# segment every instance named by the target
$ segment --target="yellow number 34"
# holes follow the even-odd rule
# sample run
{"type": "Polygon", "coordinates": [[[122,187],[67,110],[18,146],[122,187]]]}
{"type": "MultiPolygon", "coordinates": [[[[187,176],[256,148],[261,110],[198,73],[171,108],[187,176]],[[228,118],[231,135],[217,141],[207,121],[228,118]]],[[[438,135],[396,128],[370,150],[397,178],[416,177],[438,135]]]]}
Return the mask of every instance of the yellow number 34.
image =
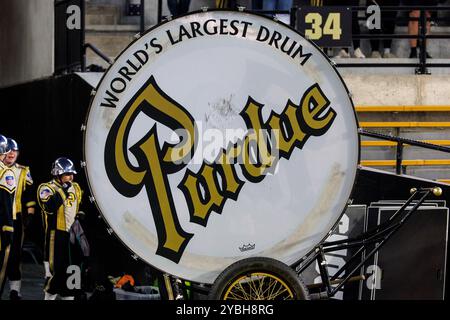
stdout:
{"type": "Polygon", "coordinates": [[[327,18],[322,29],[322,25],[323,20],[321,14],[312,12],[305,15],[305,22],[311,25],[312,29],[305,29],[305,35],[307,39],[314,40],[319,40],[324,35],[331,35],[333,40],[340,40],[342,32],[340,20],[341,17],[340,13],[330,13],[327,18]]]}

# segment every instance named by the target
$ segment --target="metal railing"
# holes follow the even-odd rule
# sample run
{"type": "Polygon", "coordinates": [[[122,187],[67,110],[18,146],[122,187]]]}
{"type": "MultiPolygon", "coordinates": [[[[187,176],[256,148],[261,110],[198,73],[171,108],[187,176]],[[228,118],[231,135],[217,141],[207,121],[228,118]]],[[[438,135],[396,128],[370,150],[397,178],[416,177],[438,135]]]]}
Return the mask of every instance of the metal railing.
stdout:
{"type": "MultiPolygon", "coordinates": [[[[419,17],[409,17],[405,18],[399,17],[395,18],[396,22],[400,22],[419,21],[419,31],[417,35],[403,34],[353,34],[351,38],[361,40],[365,39],[370,40],[377,39],[381,40],[388,39],[417,39],[420,51],[419,58],[417,63],[405,62],[407,63],[385,63],[381,62],[373,63],[338,63],[336,67],[405,67],[416,68],[416,74],[430,74],[428,68],[437,67],[450,67],[450,63],[429,63],[427,56],[427,39],[450,39],[450,34],[427,34],[426,24],[430,21],[446,21],[448,19],[436,17],[431,18],[426,16],[426,11],[435,12],[450,11],[450,6],[380,6],[381,13],[388,11],[403,12],[420,11],[419,17]]],[[[290,26],[296,29],[297,23],[297,14],[299,7],[293,6],[290,11],[270,11],[252,10],[255,12],[263,14],[290,14],[290,26]]],[[[354,7],[348,6],[353,11],[362,11],[366,12],[367,7],[361,6],[354,7]]],[[[358,20],[366,20],[368,17],[358,17],[358,20]]]]}
{"type": "Polygon", "coordinates": [[[312,299],[327,299],[332,297],[347,283],[353,281],[365,280],[365,275],[355,276],[361,269],[387,242],[411,217],[415,213],[430,194],[437,196],[442,194],[442,188],[434,187],[436,188],[414,188],[410,190],[411,195],[399,209],[386,221],[354,238],[347,239],[329,242],[321,242],[308,254],[295,263],[293,267],[299,276],[303,272],[313,263],[317,262],[322,283],[308,287],[317,287],[321,289],[318,293],[310,295],[312,299]],[[329,265],[326,261],[325,254],[329,253],[333,253],[351,248],[356,250],[345,263],[344,265],[339,267],[338,271],[331,277],[329,273],[329,265]]]}
{"type": "MultiPolygon", "coordinates": [[[[443,21],[447,19],[437,17],[431,18],[426,16],[427,11],[439,12],[444,11],[450,11],[450,6],[380,6],[381,12],[389,11],[406,12],[417,10],[421,13],[418,18],[410,17],[399,17],[395,20],[399,22],[419,21],[419,31],[417,35],[401,34],[354,34],[353,39],[369,40],[378,39],[417,39],[420,52],[419,57],[417,62],[391,63],[378,62],[374,63],[369,62],[361,63],[355,63],[349,62],[336,64],[338,68],[357,67],[403,67],[416,68],[416,74],[429,74],[429,68],[442,67],[450,68],[450,63],[431,63],[427,57],[427,39],[450,39],[450,34],[427,34],[427,30],[426,25],[428,21],[443,21]]],[[[84,14],[85,14],[84,1],[82,1],[82,51],[84,55],[81,68],[84,72],[86,70],[85,61],[86,48],[90,48],[106,62],[105,55],[98,49],[89,44],[84,44],[84,35],[85,31],[84,14]]],[[[248,10],[261,14],[273,15],[280,14],[290,14],[290,26],[296,29],[298,7],[292,7],[291,10],[276,10],[272,11],[256,10],[248,10]]],[[[145,20],[145,1],[141,0],[140,17],[140,32],[142,33],[146,31],[145,20]]],[[[162,11],[162,0],[158,0],[157,7],[157,22],[159,23],[163,20],[162,11]]],[[[362,11],[366,12],[367,7],[351,7],[352,11],[362,11]]],[[[365,17],[358,17],[358,20],[365,20],[365,17]]]]}
{"type": "Polygon", "coordinates": [[[114,62],[110,59],[110,58],[94,45],[90,43],[86,43],[83,47],[83,57],[82,62],[81,69],[84,73],[86,70],[86,55],[87,49],[90,49],[97,55],[110,65],[114,62]]]}
{"type": "MultiPolygon", "coordinates": [[[[429,63],[427,56],[427,39],[450,39],[450,34],[427,34],[427,22],[432,21],[446,21],[446,19],[437,17],[432,18],[426,16],[426,11],[431,12],[450,11],[450,6],[381,6],[380,8],[381,12],[391,11],[404,12],[419,11],[420,13],[419,18],[409,17],[405,18],[399,17],[395,18],[397,22],[419,21],[419,31],[417,35],[401,34],[365,34],[353,35],[353,39],[405,39],[418,39],[418,47],[420,50],[419,59],[417,63],[385,63],[381,62],[375,63],[365,63],[361,64],[351,63],[341,63],[336,65],[339,67],[415,67],[417,74],[430,74],[428,68],[435,67],[450,67],[450,63],[429,63]]],[[[352,7],[352,11],[366,11],[367,7],[352,7]]],[[[359,17],[358,20],[365,20],[365,17],[359,17]]]]}
{"type": "Polygon", "coordinates": [[[446,153],[450,153],[450,148],[448,147],[432,144],[420,141],[403,138],[369,131],[363,129],[359,129],[359,134],[363,136],[395,142],[397,143],[396,156],[396,174],[402,174],[403,172],[402,168],[403,168],[402,164],[403,160],[403,148],[405,144],[424,148],[432,150],[441,151],[446,153]]]}

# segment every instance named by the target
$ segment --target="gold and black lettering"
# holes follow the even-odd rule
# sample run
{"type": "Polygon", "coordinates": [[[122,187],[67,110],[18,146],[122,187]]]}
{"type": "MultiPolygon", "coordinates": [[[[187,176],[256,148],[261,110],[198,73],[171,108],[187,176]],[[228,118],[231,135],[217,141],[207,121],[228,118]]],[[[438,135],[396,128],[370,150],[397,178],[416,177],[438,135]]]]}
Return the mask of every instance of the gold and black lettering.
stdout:
{"type": "Polygon", "coordinates": [[[206,227],[210,214],[213,210],[220,214],[226,199],[221,193],[216,169],[211,165],[204,162],[199,172],[195,174],[188,169],[185,175],[179,186],[180,190],[184,193],[190,213],[190,221],[206,227]]]}
{"type": "MultiPolygon", "coordinates": [[[[107,138],[105,149],[105,165],[108,177],[117,191],[127,197],[135,197],[144,187],[147,193],[158,236],[157,254],[178,263],[186,247],[193,235],[183,230],[179,222],[169,182],[168,176],[185,168],[195,151],[198,138],[194,120],[184,107],[179,104],[162,91],[152,76],[122,110],[113,124],[107,138]],[[131,147],[127,145],[129,133],[136,118],[141,112],[154,119],[157,123],[167,126],[178,134],[180,143],[159,145],[156,123],[141,140],[131,147]],[[128,156],[128,150],[134,155],[138,165],[132,165],[128,156]]],[[[262,118],[262,110],[263,106],[250,97],[240,114],[245,122],[248,130],[242,140],[228,146],[227,150],[222,149],[213,163],[204,162],[197,174],[187,169],[178,187],[185,196],[190,216],[190,221],[206,227],[212,211],[221,214],[227,199],[237,200],[244,183],[238,177],[235,164],[238,159],[242,173],[250,182],[257,183],[261,182],[270,170],[274,169],[280,157],[289,159],[295,147],[302,149],[307,140],[312,136],[321,136],[330,128],[337,114],[332,108],[327,109],[330,103],[318,84],[314,84],[306,90],[298,106],[289,100],[280,116],[273,111],[266,123],[262,118]]]]}
{"type": "Polygon", "coordinates": [[[301,149],[309,137],[302,130],[297,119],[297,115],[298,107],[293,102],[289,100],[281,115],[274,112],[271,113],[268,121],[273,142],[275,142],[279,152],[279,156],[284,158],[289,159],[292,152],[295,147],[301,149]]]}
{"type": "Polygon", "coordinates": [[[240,147],[236,144],[229,147],[226,151],[222,149],[217,158],[212,164],[203,163],[201,168],[197,174],[194,173],[188,169],[178,188],[184,193],[188,207],[190,216],[190,221],[206,227],[210,215],[212,211],[221,214],[225,203],[228,197],[236,201],[244,182],[240,180],[233,165],[234,161],[240,154],[240,147]],[[219,174],[221,179],[219,180],[219,174]]]}
{"type": "Polygon", "coordinates": [[[298,113],[298,120],[301,127],[304,132],[312,136],[321,136],[330,128],[336,116],[336,112],[330,107],[323,116],[319,115],[330,105],[330,102],[323,92],[318,84],[316,83],[309,88],[304,94],[301,100],[301,108],[298,113]]]}
{"type": "Polygon", "coordinates": [[[186,164],[195,151],[196,131],[194,121],[189,113],[179,104],[163,92],[156,83],[152,76],[147,83],[141,88],[121,112],[112,126],[107,138],[105,149],[105,165],[108,176],[115,189],[125,197],[134,197],[145,187],[152,211],[158,236],[158,248],[156,254],[163,256],[177,263],[192,235],[182,229],[177,216],[167,176],[169,174],[181,170],[186,164]],[[158,122],[165,125],[173,130],[181,129],[188,134],[180,137],[180,142],[176,145],[164,144],[163,148],[159,147],[156,125],[137,143],[129,149],[127,145],[129,133],[133,123],[141,111],[158,122]],[[138,165],[133,167],[128,157],[128,149],[136,157],[138,165]]]}
{"type": "Polygon", "coordinates": [[[242,142],[242,149],[240,161],[243,174],[248,180],[254,183],[262,181],[267,173],[267,169],[273,166],[276,159],[270,152],[268,142],[267,143],[269,128],[264,123],[262,117],[262,109],[263,105],[249,97],[245,107],[240,114],[244,120],[248,129],[248,133],[247,134],[242,142]],[[252,157],[252,150],[254,151],[255,157],[252,157]]]}

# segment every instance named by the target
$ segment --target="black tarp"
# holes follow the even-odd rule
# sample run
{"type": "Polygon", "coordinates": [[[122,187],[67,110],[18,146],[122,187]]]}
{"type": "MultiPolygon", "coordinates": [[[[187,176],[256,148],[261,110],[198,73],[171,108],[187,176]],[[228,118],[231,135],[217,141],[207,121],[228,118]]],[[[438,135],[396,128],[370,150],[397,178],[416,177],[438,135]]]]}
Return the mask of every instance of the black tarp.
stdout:
{"type": "MultiPolygon", "coordinates": [[[[74,74],[48,78],[6,88],[0,89],[1,113],[2,123],[0,127],[0,133],[17,141],[21,150],[18,163],[29,166],[36,186],[51,179],[50,171],[52,162],[59,157],[64,156],[74,160],[78,173],[75,178],[85,192],[81,209],[86,212],[86,219],[83,224],[91,245],[95,277],[104,277],[104,275],[119,275],[124,272],[136,275],[143,273],[143,264],[132,259],[127,249],[114,237],[110,236],[106,229],[106,225],[103,220],[98,218],[99,214],[95,206],[89,200],[89,193],[84,172],[80,165],[82,158],[82,142],[83,138],[81,127],[85,120],[89,104],[92,87],[78,76],[74,74]]],[[[26,239],[34,243],[38,248],[42,248],[44,238],[41,220],[40,216],[35,216],[26,239]]]]}

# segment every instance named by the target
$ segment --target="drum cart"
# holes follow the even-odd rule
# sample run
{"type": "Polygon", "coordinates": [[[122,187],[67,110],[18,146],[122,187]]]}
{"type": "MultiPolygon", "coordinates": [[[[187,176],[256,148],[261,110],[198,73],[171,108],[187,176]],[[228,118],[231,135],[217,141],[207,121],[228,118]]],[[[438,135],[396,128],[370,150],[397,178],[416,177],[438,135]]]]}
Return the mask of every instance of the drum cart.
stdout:
{"type": "Polygon", "coordinates": [[[417,210],[430,194],[437,196],[442,194],[442,188],[428,188],[410,189],[411,196],[389,220],[355,238],[329,242],[321,242],[290,268],[282,263],[271,258],[253,257],[241,260],[231,265],[222,272],[211,287],[197,284],[186,284],[178,279],[170,283],[169,275],[165,275],[166,285],[171,284],[175,287],[169,289],[169,298],[174,298],[173,292],[179,292],[181,287],[185,295],[187,289],[208,295],[209,299],[220,300],[237,300],[310,299],[314,300],[331,298],[348,282],[367,280],[364,275],[355,275],[367,261],[377,253],[383,246],[407,221],[417,210]],[[356,251],[348,260],[333,276],[329,276],[328,265],[324,254],[335,252],[356,247],[356,251]],[[301,274],[312,264],[317,261],[322,282],[306,286],[301,279],[301,274]],[[309,293],[309,290],[319,291],[317,293],[309,293]]]}
{"type": "MultiPolygon", "coordinates": [[[[329,242],[323,241],[318,244],[307,254],[291,266],[291,270],[285,265],[273,259],[265,258],[249,258],[236,262],[221,273],[209,290],[205,290],[205,286],[192,285],[191,289],[203,291],[212,299],[224,300],[234,300],[305,299],[311,299],[315,300],[332,298],[346,283],[366,280],[365,275],[356,275],[370,258],[374,256],[385,244],[407,221],[417,210],[430,194],[438,197],[442,195],[442,189],[438,187],[432,188],[411,188],[409,199],[385,222],[355,238],[329,242]],[[356,250],[343,266],[331,277],[329,273],[325,254],[351,248],[356,250]],[[317,262],[320,271],[321,283],[313,284],[306,286],[301,279],[301,274],[312,264],[317,262]],[[278,287],[276,290],[266,289],[271,286],[278,287]],[[265,285],[265,277],[271,278],[265,285]],[[310,290],[318,293],[309,293],[310,290]]],[[[404,144],[414,145],[424,148],[450,153],[450,148],[363,130],[359,129],[360,135],[397,142],[400,147],[404,144]]],[[[400,153],[399,159],[401,163],[402,158],[400,153]]]]}

